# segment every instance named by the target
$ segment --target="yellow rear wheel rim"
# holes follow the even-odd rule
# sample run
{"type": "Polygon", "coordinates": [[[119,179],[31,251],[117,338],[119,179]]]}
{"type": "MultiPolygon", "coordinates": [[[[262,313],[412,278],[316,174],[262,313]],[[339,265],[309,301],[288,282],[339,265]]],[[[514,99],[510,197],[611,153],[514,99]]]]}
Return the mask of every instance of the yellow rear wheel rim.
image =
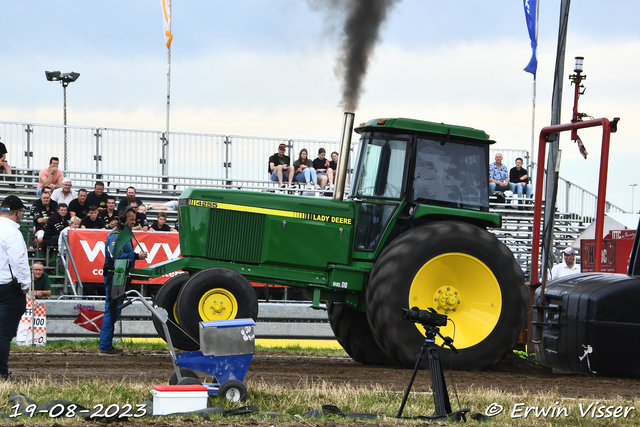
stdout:
{"type": "Polygon", "coordinates": [[[235,319],[238,311],[238,304],[236,299],[232,293],[225,289],[219,288],[215,288],[206,292],[201,298],[198,305],[198,309],[200,317],[203,321],[235,319]]]}
{"type": "MultiPolygon", "coordinates": [[[[409,308],[416,306],[423,310],[433,307],[438,313],[447,315],[455,324],[455,337],[453,324],[449,321],[447,326],[439,328],[442,335],[454,338],[454,346],[460,349],[468,348],[481,342],[488,337],[498,322],[502,308],[502,295],[500,286],[494,274],[482,261],[470,255],[461,253],[446,253],[433,258],[423,265],[413,279],[409,294],[409,308]]],[[[424,336],[425,330],[421,325],[415,324],[424,336]]],[[[437,343],[441,345],[441,338],[436,338],[437,343]]]]}

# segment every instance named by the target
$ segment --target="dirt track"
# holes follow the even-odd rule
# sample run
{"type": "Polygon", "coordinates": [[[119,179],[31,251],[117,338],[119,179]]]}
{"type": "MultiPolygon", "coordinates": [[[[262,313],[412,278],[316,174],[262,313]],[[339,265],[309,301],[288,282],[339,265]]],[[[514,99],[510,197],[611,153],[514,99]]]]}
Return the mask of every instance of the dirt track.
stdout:
{"type": "MultiPolygon", "coordinates": [[[[93,353],[12,353],[9,361],[10,369],[15,377],[26,380],[30,378],[50,378],[57,382],[84,380],[96,378],[115,381],[128,380],[159,384],[166,384],[173,370],[169,353],[157,354],[130,353],[122,357],[109,358],[101,357],[93,353]]],[[[494,368],[481,372],[453,371],[453,377],[458,390],[469,388],[492,388],[515,394],[555,391],[561,396],[571,398],[590,398],[603,399],[618,396],[634,398],[640,395],[640,381],[632,379],[553,374],[550,369],[533,365],[513,356],[494,368]]],[[[411,375],[411,370],[384,367],[359,365],[347,357],[294,356],[259,353],[254,356],[245,380],[251,382],[264,381],[268,384],[276,384],[292,388],[302,388],[307,382],[321,380],[332,383],[346,383],[360,387],[371,387],[379,385],[386,389],[400,391],[405,389],[411,375]]],[[[430,376],[428,371],[419,371],[413,387],[413,391],[430,391],[430,376]]],[[[448,371],[445,379],[450,385],[450,379],[448,371]]]]}

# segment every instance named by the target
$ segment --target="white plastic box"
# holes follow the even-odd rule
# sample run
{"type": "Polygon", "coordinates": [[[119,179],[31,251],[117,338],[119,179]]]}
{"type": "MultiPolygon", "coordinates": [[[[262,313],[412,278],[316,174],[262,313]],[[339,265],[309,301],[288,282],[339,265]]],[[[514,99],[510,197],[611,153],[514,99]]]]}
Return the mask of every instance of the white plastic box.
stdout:
{"type": "Polygon", "coordinates": [[[208,394],[207,387],[200,385],[156,385],[151,392],[153,399],[153,415],[164,415],[196,411],[207,408],[208,394]]]}

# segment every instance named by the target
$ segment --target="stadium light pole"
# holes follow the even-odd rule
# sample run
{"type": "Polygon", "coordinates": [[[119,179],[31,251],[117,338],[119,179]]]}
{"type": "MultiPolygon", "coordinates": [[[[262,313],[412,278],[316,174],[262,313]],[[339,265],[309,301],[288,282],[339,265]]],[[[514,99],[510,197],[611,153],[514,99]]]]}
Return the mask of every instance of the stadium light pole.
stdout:
{"type": "Polygon", "coordinates": [[[64,132],[64,171],[66,172],[68,169],[67,158],[68,160],[67,151],[67,120],[66,97],[66,89],[69,83],[76,81],[80,75],[80,73],[73,72],[67,73],[62,73],[59,71],[52,71],[54,72],[45,71],[45,74],[48,81],[60,81],[62,85],[63,89],[63,110],[64,132]]]}
{"type": "Polygon", "coordinates": [[[629,185],[632,189],[632,208],[631,212],[633,215],[634,211],[634,193],[635,187],[639,184],[631,184],[629,185]]]}

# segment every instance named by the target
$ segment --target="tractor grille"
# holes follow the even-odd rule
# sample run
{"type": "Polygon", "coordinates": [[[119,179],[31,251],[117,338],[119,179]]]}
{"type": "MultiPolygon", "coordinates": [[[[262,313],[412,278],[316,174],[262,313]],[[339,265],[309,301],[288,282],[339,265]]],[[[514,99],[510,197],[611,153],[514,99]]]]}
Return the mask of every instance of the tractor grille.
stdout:
{"type": "Polygon", "coordinates": [[[247,263],[259,263],[263,240],[265,220],[265,215],[261,214],[232,211],[211,209],[209,248],[208,258],[247,263]]]}

